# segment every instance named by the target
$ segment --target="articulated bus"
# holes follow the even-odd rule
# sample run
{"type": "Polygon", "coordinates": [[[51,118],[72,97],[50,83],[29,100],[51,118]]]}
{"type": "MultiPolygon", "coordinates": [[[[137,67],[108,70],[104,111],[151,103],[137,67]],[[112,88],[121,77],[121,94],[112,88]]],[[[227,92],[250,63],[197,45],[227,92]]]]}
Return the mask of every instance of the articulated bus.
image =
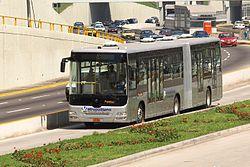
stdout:
{"type": "Polygon", "coordinates": [[[212,102],[222,98],[222,77],[220,44],[217,38],[199,38],[195,39],[182,39],[171,41],[159,41],[151,43],[131,43],[115,48],[99,48],[72,50],[70,57],[62,59],[61,66],[61,72],[65,72],[65,66],[66,62],[70,61],[70,77],[69,104],[70,108],[69,115],[70,122],[79,122],[92,123],[96,122],[115,123],[121,123],[142,122],[146,119],[164,115],[169,113],[178,114],[183,110],[203,105],[210,106],[212,102]]]}

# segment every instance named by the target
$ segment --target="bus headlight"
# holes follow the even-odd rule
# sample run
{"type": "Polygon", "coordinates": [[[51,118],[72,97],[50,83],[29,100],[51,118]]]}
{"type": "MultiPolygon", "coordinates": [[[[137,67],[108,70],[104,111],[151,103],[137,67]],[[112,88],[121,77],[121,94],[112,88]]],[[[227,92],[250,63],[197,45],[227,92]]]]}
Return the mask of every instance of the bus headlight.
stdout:
{"type": "Polygon", "coordinates": [[[122,112],[118,112],[116,115],[115,119],[116,119],[120,120],[118,119],[123,120],[127,119],[127,113],[122,112]]]}
{"type": "Polygon", "coordinates": [[[73,111],[70,111],[69,113],[69,117],[72,119],[74,119],[78,118],[77,113],[73,111]]]}

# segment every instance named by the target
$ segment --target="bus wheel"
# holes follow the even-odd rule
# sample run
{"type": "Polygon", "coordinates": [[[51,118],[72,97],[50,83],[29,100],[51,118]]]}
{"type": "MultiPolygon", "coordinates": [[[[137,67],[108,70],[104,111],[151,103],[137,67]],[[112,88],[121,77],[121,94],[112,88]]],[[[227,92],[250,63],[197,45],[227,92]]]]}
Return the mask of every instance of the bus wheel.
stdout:
{"type": "Polygon", "coordinates": [[[139,104],[137,112],[137,118],[136,122],[139,123],[145,122],[145,110],[143,106],[141,105],[143,104],[139,104]]]}
{"type": "Polygon", "coordinates": [[[176,115],[180,114],[180,101],[178,97],[176,96],[175,95],[174,101],[173,110],[173,114],[176,115]]]}
{"type": "Polygon", "coordinates": [[[211,93],[210,89],[207,89],[206,94],[206,107],[210,107],[211,105],[211,93]]]}

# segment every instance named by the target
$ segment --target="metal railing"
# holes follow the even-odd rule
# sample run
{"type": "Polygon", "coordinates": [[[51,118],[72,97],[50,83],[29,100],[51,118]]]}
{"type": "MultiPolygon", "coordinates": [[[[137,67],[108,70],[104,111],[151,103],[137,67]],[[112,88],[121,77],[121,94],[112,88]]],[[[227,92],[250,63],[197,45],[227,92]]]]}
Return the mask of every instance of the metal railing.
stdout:
{"type": "Polygon", "coordinates": [[[105,32],[97,31],[93,29],[75,27],[70,25],[54,23],[45,21],[39,20],[28,19],[15,17],[7,16],[0,15],[0,24],[3,25],[21,26],[24,27],[42,29],[52,31],[61,32],[72,33],[81,35],[85,35],[94,37],[106,39],[121,43],[125,43],[125,40],[122,38],[116,35],[110,34],[105,32]]]}

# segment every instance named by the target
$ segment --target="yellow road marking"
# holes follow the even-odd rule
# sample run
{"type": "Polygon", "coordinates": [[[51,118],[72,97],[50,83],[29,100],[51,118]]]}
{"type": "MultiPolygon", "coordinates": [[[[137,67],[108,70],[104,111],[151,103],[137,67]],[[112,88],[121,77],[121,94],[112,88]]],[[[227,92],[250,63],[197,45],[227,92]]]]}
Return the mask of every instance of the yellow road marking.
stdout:
{"type": "Polygon", "coordinates": [[[68,82],[69,81],[62,81],[64,82],[53,83],[55,84],[50,84],[42,86],[35,87],[22,90],[13,91],[4,93],[0,93],[0,98],[3,97],[22,94],[33,92],[35,91],[42,90],[51,88],[55,88],[56,87],[65,85],[65,87],[68,82]]]}

